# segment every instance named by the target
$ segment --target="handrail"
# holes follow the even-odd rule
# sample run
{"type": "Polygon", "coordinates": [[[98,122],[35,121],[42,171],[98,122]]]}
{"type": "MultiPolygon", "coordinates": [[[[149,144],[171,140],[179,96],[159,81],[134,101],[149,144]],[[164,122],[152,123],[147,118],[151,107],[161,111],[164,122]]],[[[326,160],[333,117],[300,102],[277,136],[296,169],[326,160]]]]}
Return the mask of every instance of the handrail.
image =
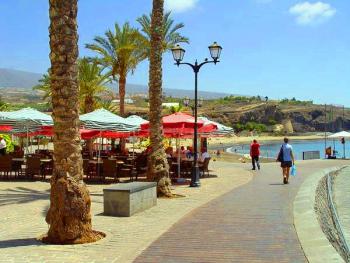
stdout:
{"type": "Polygon", "coordinates": [[[328,201],[332,215],[333,220],[340,239],[343,245],[344,245],[345,251],[346,262],[350,262],[350,252],[349,245],[344,235],[344,232],[341,224],[339,218],[337,211],[334,204],[333,197],[333,189],[331,181],[331,176],[329,172],[327,175],[327,189],[328,201]]]}

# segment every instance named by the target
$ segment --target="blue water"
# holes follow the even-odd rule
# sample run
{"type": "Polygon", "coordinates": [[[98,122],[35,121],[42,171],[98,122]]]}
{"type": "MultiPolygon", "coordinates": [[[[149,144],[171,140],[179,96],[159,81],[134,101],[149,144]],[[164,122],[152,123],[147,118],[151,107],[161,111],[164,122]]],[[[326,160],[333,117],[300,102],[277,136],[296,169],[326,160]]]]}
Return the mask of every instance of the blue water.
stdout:
{"type": "MultiPolygon", "coordinates": [[[[304,150],[305,151],[320,151],[320,157],[323,158],[325,157],[325,140],[293,140],[289,143],[292,145],[294,154],[297,160],[302,160],[304,150]]],[[[260,143],[261,147],[260,148],[261,157],[270,158],[276,158],[279,152],[282,142],[263,142],[265,143],[260,143]]],[[[250,144],[242,144],[240,145],[236,144],[226,150],[229,152],[243,154],[249,154],[250,150],[250,144]]],[[[337,151],[336,158],[343,158],[343,144],[341,144],[339,140],[327,140],[327,147],[331,147],[337,151]]],[[[345,154],[347,158],[350,157],[350,140],[345,145],[345,154]]]]}

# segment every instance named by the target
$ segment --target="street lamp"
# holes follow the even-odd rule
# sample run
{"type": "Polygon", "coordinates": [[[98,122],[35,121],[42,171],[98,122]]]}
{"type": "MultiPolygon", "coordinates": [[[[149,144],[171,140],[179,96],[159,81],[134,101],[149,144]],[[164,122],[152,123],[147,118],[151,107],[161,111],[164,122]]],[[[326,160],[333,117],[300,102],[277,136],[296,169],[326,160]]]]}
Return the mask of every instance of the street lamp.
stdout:
{"type": "MultiPolygon", "coordinates": [[[[200,187],[199,174],[198,158],[197,139],[198,135],[197,118],[198,98],[197,85],[198,87],[198,73],[200,69],[204,64],[211,63],[215,64],[219,62],[220,54],[221,56],[222,47],[215,42],[208,47],[212,58],[212,60],[205,59],[202,63],[198,64],[197,59],[194,64],[189,63],[185,62],[182,62],[183,58],[184,58],[185,50],[178,45],[172,48],[172,54],[175,61],[175,65],[179,66],[180,65],[186,65],[190,66],[193,70],[195,74],[195,87],[194,108],[194,115],[195,119],[194,132],[194,163],[192,173],[191,182],[190,187],[200,187]]],[[[183,102],[186,106],[186,101],[189,106],[189,99],[183,102]]]]}
{"type": "MultiPolygon", "coordinates": [[[[193,116],[194,114],[194,104],[189,103],[191,102],[189,97],[186,96],[183,100],[183,103],[185,107],[190,107],[192,111],[193,116]]],[[[204,100],[202,97],[198,100],[197,105],[198,107],[202,107],[204,100]]]]}

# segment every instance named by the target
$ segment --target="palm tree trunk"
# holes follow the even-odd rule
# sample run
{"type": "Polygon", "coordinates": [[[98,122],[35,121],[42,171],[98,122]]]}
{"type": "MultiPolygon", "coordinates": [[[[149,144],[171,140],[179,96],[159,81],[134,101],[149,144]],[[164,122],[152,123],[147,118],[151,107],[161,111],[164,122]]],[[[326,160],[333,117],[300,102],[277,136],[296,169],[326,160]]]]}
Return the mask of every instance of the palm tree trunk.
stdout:
{"type": "Polygon", "coordinates": [[[162,122],[161,123],[162,103],[162,28],[164,5],[164,0],[153,0],[153,4],[151,24],[151,46],[150,57],[149,80],[149,102],[150,106],[149,110],[150,124],[150,131],[151,153],[148,157],[148,171],[147,175],[149,180],[156,181],[158,182],[157,193],[158,191],[158,196],[162,196],[171,197],[172,195],[170,188],[171,182],[169,175],[169,166],[167,161],[165,152],[163,147],[162,122]]]}
{"type": "MultiPolygon", "coordinates": [[[[125,103],[126,85],[126,76],[122,75],[121,75],[119,79],[119,91],[120,107],[120,111],[119,109],[120,116],[125,117],[125,103]]],[[[120,146],[121,152],[124,152],[126,145],[126,140],[123,138],[121,138],[120,141],[120,146]]]]}
{"type": "Polygon", "coordinates": [[[52,75],[51,84],[54,127],[54,165],[53,176],[51,180],[50,208],[46,216],[46,221],[50,226],[47,236],[43,238],[44,242],[59,244],[69,244],[93,242],[101,238],[102,234],[92,230],[90,210],[91,202],[88,190],[82,179],[83,174],[80,142],[79,125],[79,93],[77,73],[78,42],[76,15],[77,17],[77,0],[50,0],[50,45],[51,51],[50,55],[52,75]]]}
{"type": "Polygon", "coordinates": [[[120,116],[124,117],[125,113],[125,103],[126,85],[126,76],[121,75],[119,79],[119,94],[120,106],[120,110],[119,112],[120,116]]]}

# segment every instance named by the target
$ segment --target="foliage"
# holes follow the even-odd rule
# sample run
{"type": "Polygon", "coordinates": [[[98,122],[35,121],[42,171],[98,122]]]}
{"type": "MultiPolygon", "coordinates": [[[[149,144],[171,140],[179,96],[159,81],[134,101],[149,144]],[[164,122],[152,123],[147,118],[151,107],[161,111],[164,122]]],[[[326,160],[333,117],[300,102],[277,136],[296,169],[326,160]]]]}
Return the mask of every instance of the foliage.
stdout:
{"type": "Polygon", "coordinates": [[[104,86],[111,81],[109,73],[103,75],[103,68],[98,65],[97,61],[90,61],[86,58],[81,58],[78,63],[79,67],[79,83],[80,93],[79,95],[81,108],[83,113],[90,112],[99,107],[99,104],[101,100],[99,96],[102,93],[108,91],[108,87],[104,86]]]}
{"type": "Polygon", "coordinates": [[[11,136],[6,134],[0,134],[0,138],[1,137],[5,140],[6,144],[6,152],[9,153],[14,151],[14,147],[16,144],[11,140],[11,136]]]}
{"type": "Polygon", "coordinates": [[[280,104],[295,105],[304,105],[302,106],[312,105],[313,103],[313,101],[306,101],[298,100],[294,97],[291,99],[286,98],[281,100],[280,103],[280,104]]]}
{"type": "Polygon", "coordinates": [[[42,77],[39,81],[39,84],[33,87],[32,89],[35,90],[42,91],[43,93],[43,100],[48,101],[50,104],[51,102],[51,97],[52,93],[51,90],[51,76],[50,71],[49,69],[45,75],[44,73],[42,77]]]}
{"type": "Polygon", "coordinates": [[[4,111],[8,110],[9,106],[8,104],[3,101],[1,95],[0,97],[0,111],[4,111]]]}
{"type": "Polygon", "coordinates": [[[170,114],[175,114],[173,113],[181,112],[183,108],[184,107],[180,104],[177,106],[171,106],[169,109],[170,114]]]}
{"type": "MultiPolygon", "coordinates": [[[[177,44],[182,43],[189,43],[189,39],[181,35],[178,31],[184,27],[183,23],[174,24],[174,20],[171,17],[171,11],[164,14],[162,26],[163,41],[162,46],[163,50],[162,51],[163,53],[168,51],[172,48],[177,44]]],[[[144,33],[145,42],[146,46],[145,47],[146,56],[149,57],[150,48],[151,30],[151,15],[145,15],[145,14],[136,20],[142,27],[141,31],[144,33]]]]}
{"type": "MultiPolygon", "coordinates": [[[[79,97],[81,108],[84,113],[88,112],[87,108],[91,107],[92,110],[98,107],[98,103],[100,99],[98,96],[103,92],[105,92],[109,89],[105,85],[111,81],[109,73],[105,74],[103,72],[103,67],[98,65],[97,61],[93,60],[89,60],[86,58],[82,58],[78,61],[79,79],[79,86],[80,92],[79,97]]],[[[49,69],[48,72],[42,76],[43,77],[39,80],[39,84],[33,87],[33,90],[38,90],[43,92],[43,99],[48,103],[42,106],[35,105],[31,107],[38,109],[45,109],[51,106],[51,98],[52,94],[51,89],[51,77],[49,69]]]]}
{"type": "Polygon", "coordinates": [[[266,125],[253,122],[246,122],[248,123],[244,124],[239,123],[235,124],[234,129],[239,132],[244,130],[251,131],[255,131],[259,133],[268,131],[266,125]]]}
{"type": "Polygon", "coordinates": [[[105,67],[110,69],[111,76],[115,79],[122,76],[126,77],[129,72],[133,72],[141,61],[145,59],[144,47],[145,48],[144,38],[138,30],[132,27],[126,22],[121,28],[118,23],[115,23],[114,32],[110,30],[107,30],[104,37],[96,36],[93,44],[86,44],[86,48],[90,49],[99,55],[98,62],[105,67]]]}

